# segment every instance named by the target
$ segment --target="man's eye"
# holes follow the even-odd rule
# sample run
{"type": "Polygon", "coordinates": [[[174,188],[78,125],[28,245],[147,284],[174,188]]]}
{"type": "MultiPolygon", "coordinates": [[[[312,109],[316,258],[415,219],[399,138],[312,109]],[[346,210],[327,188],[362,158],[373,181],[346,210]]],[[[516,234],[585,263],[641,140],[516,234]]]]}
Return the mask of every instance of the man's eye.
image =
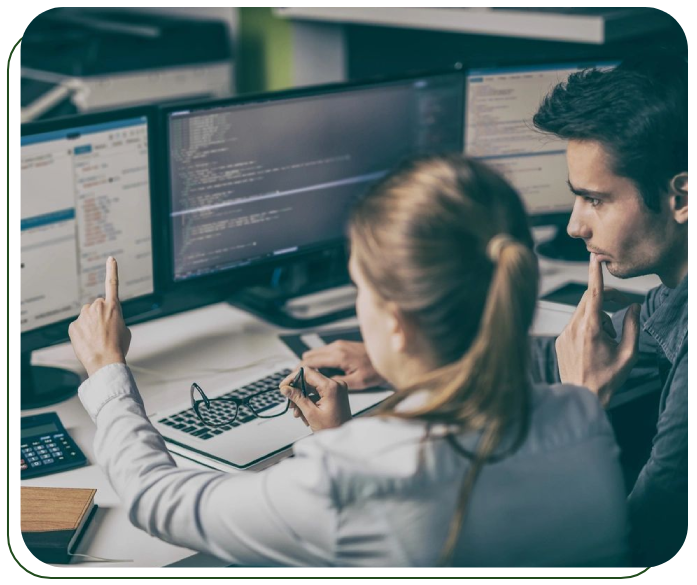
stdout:
{"type": "Polygon", "coordinates": [[[585,197],[585,200],[590,203],[592,207],[596,207],[601,203],[600,199],[589,197],[585,197]]]}

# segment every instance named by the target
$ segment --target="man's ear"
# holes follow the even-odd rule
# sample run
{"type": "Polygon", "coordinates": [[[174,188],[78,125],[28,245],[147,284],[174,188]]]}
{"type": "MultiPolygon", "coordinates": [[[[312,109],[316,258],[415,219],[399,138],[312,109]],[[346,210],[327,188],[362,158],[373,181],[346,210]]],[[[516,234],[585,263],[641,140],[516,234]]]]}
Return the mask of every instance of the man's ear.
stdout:
{"type": "Polygon", "coordinates": [[[687,224],[688,220],[688,173],[684,172],[674,176],[671,182],[670,205],[675,221],[680,224],[687,224]]]}

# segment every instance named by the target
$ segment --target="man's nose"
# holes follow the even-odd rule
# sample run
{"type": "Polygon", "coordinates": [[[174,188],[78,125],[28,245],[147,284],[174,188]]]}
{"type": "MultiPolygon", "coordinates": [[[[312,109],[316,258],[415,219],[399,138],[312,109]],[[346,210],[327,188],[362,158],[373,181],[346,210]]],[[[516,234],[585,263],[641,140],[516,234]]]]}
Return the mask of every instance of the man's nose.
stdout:
{"type": "Polygon", "coordinates": [[[581,238],[587,240],[591,238],[592,232],[588,224],[584,219],[583,214],[581,198],[577,198],[567,227],[567,233],[574,238],[581,238]]]}

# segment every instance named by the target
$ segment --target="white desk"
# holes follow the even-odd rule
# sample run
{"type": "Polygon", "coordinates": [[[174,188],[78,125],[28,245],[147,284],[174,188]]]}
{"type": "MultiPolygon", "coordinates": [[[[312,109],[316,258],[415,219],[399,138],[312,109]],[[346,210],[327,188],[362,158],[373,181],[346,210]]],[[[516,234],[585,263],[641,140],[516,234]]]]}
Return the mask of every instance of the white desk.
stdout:
{"type": "MultiPolygon", "coordinates": [[[[288,356],[289,352],[277,337],[279,330],[226,304],[218,304],[206,308],[132,327],[133,338],[128,358],[148,412],[153,412],[174,400],[186,399],[191,381],[203,381],[208,386],[235,387],[236,371],[221,372],[216,370],[258,363],[244,370],[244,375],[258,370],[260,376],[274,370],[274,356],[288,356]]],[[[101,468],[92,463],[86,467],[53,475],[23,481],[22,485],[40,486],[97,488],[96,502],[100,508],[79,548],[80,553],[113,559],[130,559],[134,562],[116,563],[83,563],[87,566],[112,567],[116,566],[131,567],[164,566],[192,556],[195,552],[160,541],[133,527],[101,468]]],[[[49,407],[21,413],[27,415],[54,410],[91,463],[95,462],[93,443],[95,428],[76,396],[67,401],[49,407]]],[[[542,261],[542,294],[570,281],[587,282],[587,265],[542,261]]],[[[85,374],[70,346],[64,344],[33,353],[35,364],[60,366],[85,374]]],[[[534,326],[535,334],[557,334],[569,318],[569,311],[548,310],[539,311],[534,326]]],[[[656,277],[643,277],[627,281],[620,281],[606,275],[606,285],[644,292],[660,283],[656,277]]],[[[191,467],[197,464],[175,456],[181,467],[191,467]]],[[[332,325],[353,325],[353,319],[332,325]]],[[[218,561],[213,561],[205,566],[222,566],[218,561]]],[[[192,557],[191,564],[203,560],[199,557],[192,557]]]]}

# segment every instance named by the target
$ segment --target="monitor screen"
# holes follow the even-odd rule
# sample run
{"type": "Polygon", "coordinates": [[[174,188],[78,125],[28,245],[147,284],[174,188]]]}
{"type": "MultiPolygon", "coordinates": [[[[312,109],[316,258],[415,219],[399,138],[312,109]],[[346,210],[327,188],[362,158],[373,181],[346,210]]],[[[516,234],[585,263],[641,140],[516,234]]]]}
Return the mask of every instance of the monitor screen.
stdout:
{"type": "Polygon", "coordinates": [[[154,293],[151,234],[150,189],[147,116],[136,116],[102,123],[66,125],[61,129],[36,133],[23,129],[21,147],[21,331],[26,332],[76,316],[83,305],[104,294],[105,261],[110,254],[118,259],[120,271],[120,299],[125,300],[154,293]]]}
{"type": "Polygon", "coordinates": [[[537,215],[568,213],[573,209],[574,198],[567,187],[566,145],[564,141],[542,134],[534,129],[532,119],[543,99],[555,85],[567,79],[570,74],[588,67],[606,68],[615,65],[610,63],[542,65],[501,68],[471,69],[467,75],[465,131],[465,153],[482,160],[501,172],[518,190],[529,213],[537,215]]]}
{"type": "Polygon", "coordinates": [[[168,113],[171,248],[174,280],[182,280],[244,266],[343,241],[350,203],[404,158],[418,153],[462,151],[464,99],[464,76],[457,73],[365,85],[308,90],[305,94],[175,110],[168,113]]]}

